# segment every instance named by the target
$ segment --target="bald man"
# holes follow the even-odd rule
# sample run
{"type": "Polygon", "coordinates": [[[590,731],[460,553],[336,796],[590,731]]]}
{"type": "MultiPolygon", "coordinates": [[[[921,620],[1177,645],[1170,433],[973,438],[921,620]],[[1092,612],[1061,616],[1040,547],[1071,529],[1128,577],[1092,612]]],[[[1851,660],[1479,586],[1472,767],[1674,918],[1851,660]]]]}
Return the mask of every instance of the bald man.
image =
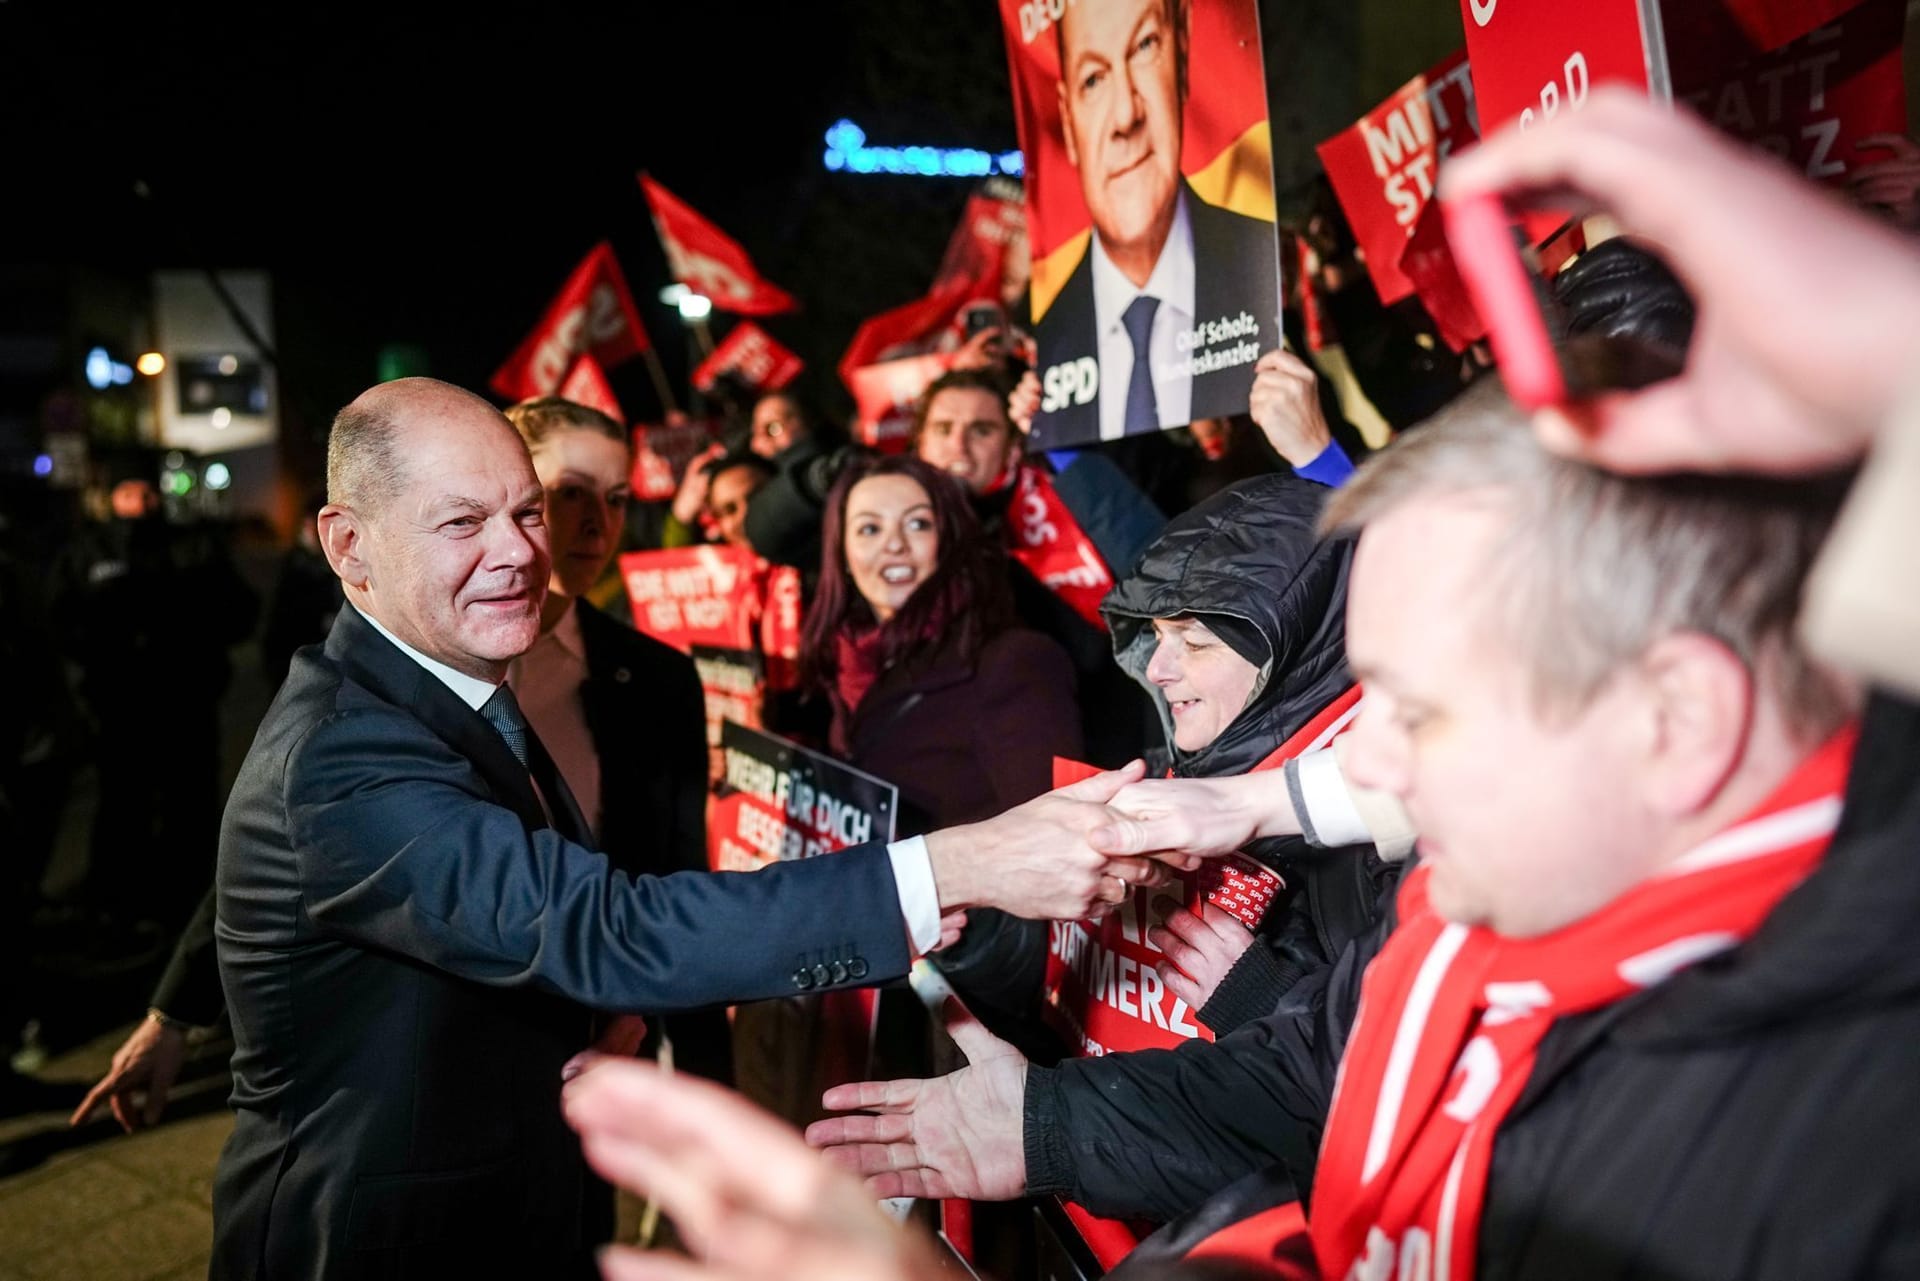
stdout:
{"type": "Polygon", "coordinates": [[[1047,797],[988,823],[755,872],[628,879],[595,852],[574,800],[504,685],[509,661],[535,642],[549,570],[542,490],[518,433],[487,402],[443,383],[410,378],[366,392],[334,420],[319,538],[347,601],[325,645],[299,652],[229,797],[218,857],[216,940],[233,1025],[236,1124],[216,1173],[213,1277],[590,1276],[585,1167],[556,1107],[564,1064],[590,1042],[588,1009],[663,1012],[893,979],[940,938],[942,913],[987,904],[1027,916],[1073,916],[1157,874],[1136,860],[1104,860],[1085,843],[1121,773],[1088,792],[1047,797]]]}

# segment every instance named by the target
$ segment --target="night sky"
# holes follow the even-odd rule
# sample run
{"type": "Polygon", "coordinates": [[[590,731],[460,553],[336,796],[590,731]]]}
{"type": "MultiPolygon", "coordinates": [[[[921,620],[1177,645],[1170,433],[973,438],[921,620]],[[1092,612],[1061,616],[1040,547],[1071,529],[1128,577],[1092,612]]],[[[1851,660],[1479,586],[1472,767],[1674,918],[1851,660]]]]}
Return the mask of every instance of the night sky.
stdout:
{"type": "MultiPolygon", "coordinates": [[[[1008,149],[1016,145],[1004,57],[993,5],[839,0],[786,4],[521,5],[500,18],[468,5],[433,13],[355,6],[114,5],[0,0],[0,87],[9,156],[3,262],[68,264],[139,279],[155,267],[264,267],[275,276],[283,400],[295,430],[310,431],[373,378],[377,348],[395,340],[424,345],[436,375],[477,388],[523,336],[576,261],[601,237],[612,240],[658,347],[679,382],[687,348],[676,317],[653,298],[669,278],[633,175],[643,167],[742,242],[768,277],[802,298],[806,311],[767,326],[809,361],[807,389],[833,409],[845,405],[831,368],[860,319],[923,293],[970,186],[966,181],[829,175],[821,165],[823,130],[842,115],[858,120],[873,141],[1008,149]]],[[[614,388],[635,417],[655,410],[638,362],[614,372],[614,388]]]]}

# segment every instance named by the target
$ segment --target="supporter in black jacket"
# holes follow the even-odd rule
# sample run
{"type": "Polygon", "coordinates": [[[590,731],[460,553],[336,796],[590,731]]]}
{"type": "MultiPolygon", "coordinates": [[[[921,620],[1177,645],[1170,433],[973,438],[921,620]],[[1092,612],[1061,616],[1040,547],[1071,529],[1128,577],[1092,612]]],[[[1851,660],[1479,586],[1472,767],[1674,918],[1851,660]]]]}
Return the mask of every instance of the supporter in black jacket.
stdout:
{"type": "MultiPolygon", "coordinates": [[[[1317,538],[1314,525],[1328,490],[1290,474],[1274,473],[1235,484],[1170,523],[1103,605],[1118,666],[1153,694],[1166,746],[1149,759],[1149,774],[1210,779],[1244,774],[1258,767],[1353,685],[1344,656],[1344,618],[1351,542],[1317,538]],[[1190,670],[1207,662],[1206,652],[1188,653],[1192,621],[1203,627],[1202,644],[1222,643],[1253,669],[1253,692],[1240,708],[1209,709],[1195,695],[1190,670]],[[1206,721],[1204,737],[1177,721],[1169,703],[1183,703],[1182,719],[1206,721]]],[[[1223,979],[1203,976],[1199,998],[1175,987],[1216,1034],[1271,1012],[1281,993],[1309,970],[1329,964],[1350,940],[1370,927],[1385,866],[1365,846],[1318,850],[1299,837],[1260,840],[1243,851],[1280,875],[1286,886],[1261,926],[1263,945],[1247,948],[1223,979]]],[[[1168,922],[1183,938],[1210,934],[1200,918],[1182,911],[1168,922]]],[[[1155,938],[1175,961],[1190,948],[1162,931],[1155,938]]]]}

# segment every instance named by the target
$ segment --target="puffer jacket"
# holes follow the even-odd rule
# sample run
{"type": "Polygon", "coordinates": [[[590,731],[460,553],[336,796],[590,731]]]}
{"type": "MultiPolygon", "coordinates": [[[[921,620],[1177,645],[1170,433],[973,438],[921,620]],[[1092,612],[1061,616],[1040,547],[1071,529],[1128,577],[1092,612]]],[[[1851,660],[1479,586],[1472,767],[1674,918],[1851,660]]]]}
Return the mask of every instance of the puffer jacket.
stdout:
{"type": "MultiPolygon", "coordinates": [[[[1147,690],[1160,718],[1165,749],[1150,765],[1181,777],[1210,778],[1244,774],[1261,763],[1353,684],[1344,655],[1344,623],[1351,540],[1318,540],[1314,526],[1328,490],[1289,474],[1275,473],[1236,483],[1172,521],[1103,604],[1118,666],[1147,690]],[[1191,753],[1175,749],[1168,705],[1146,675],[1156,644],[1153,620],[1192,615],[1203,621],[1233,618],[1264,640],[1268,652],[1247,707],[1206,747],[1191,753]]],[[[1349,941],[1371,925],[1386,867],[1365,847],[1317,848],[1296,837],[1259,841],[1244,852],[1276,871],[1288,885],[1261,925],[1262,944],[1249,949],[1198,1014],[1217,1035],[1270,1012],[1281,994],[1312,969],[1331,963],[1349,941]]]]}

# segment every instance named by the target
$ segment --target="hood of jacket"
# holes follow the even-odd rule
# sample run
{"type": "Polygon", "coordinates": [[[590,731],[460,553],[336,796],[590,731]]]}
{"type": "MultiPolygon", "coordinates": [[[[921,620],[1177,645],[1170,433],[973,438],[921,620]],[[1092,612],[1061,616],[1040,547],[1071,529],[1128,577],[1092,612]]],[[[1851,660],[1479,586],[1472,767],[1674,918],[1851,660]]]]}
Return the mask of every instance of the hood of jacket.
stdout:
{"type": "Polygon", "coordinates": [[[1136,569],[1110,593],[1103,604],[1118,665],[1147,690],[1158,711],[1173,772],[1186,777],[1221,777],[1247,772],[1283,744],[1353,683],[1344,658],[1344,624],[1351,539],[1319,540],[1313,532],[1327,489],[1289,474],[1275,473],[1234,484],[1175,519],[1144,552],[1136,569]],[[1172,721],[1165,700],[1145,674],[1156,644],[1152,621],[1180,616],[1236,618],[1265,642],[1267,653],[1248,704],[1209,745],[1192,753],[1174,749],[1172,721]]]}

